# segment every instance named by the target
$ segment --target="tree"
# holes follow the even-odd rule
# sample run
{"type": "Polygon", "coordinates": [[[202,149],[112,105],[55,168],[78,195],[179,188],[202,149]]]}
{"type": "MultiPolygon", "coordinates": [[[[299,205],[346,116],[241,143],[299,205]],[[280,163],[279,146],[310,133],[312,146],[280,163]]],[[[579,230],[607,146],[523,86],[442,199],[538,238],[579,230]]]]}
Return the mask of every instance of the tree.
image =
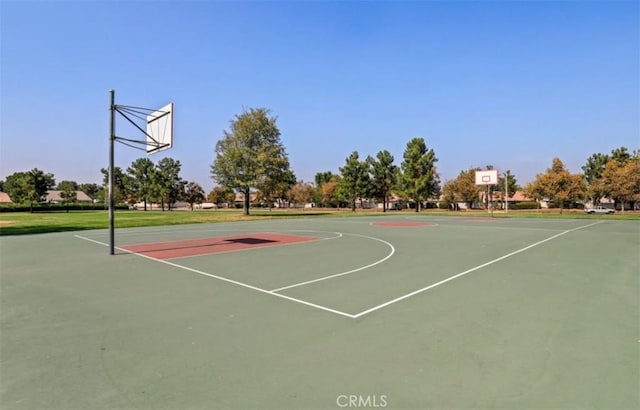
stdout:
{"type": "Polygon", "coordinates": [[[402,189],[407,196],[415,201],[416,205],[416,212],[419,212],[422,202],[433,196],[437,195],[440,190],[439,183],[440,185],[439,177],[435,165],[437,159],[433,150],[427,148],[424,138],[417,137],[408,142],[403,156],[404,160],[401,165],[402,172],[401,181],[402,189]]]}
{"type": "Polygon", "coordinates": [[[457,211],[458,209],[457,201],[456,190],[455,180],[451,180],[444,183],[442,190],[442,199],[449,205],[449,209],[457,211]]]}
{"type": "Polygon", "coordinates": [[[594,153],[587,159],[587,163],[581,167],[583,171],[585,179],[589,185],[594,181],[601,177],[602,173],[607,162],[611,159],[608,155],[600,153],[594,153]]]}
{"type": "Polygon", "coordinates": [[[582,199],[586,192],[586,185],[582,175],[570,173],[559,158],[554,158],[551,167],[547,169],[545,173],[537,175],[535,180],[525,188],[527,195],[538,200],[545,199],[552,200],[560,204],[560,212],[561,214],[565,204],[582,199]]]}
{"type": "Polygon", "coordinates": [[[463,202],[467,205],[466,210],[471,209],[473,202],[480,200],[480,193],[483,188],[475,184],[475,173],[481,169],[477,168],[468,168],[470,169],[461,171],[455,180],[447,182],[443,189],[445,197],[450,202],[453,200],[455,207],[455,202],[463,202]]]}
{"type": "Polygon", "coordinates": [[[147,203],[152,202],[154,189],[153,184],[156,179],[154,174],[156,170],[154,163],[149,158],[140,158],[132,162],[131,166],[126,169],[132,183],[132,192],[135,196],[136,202],[141,201],[144,203],[144,211],[147,211],[147,203]]]}
{"type": "MultiPolygon", "coordinates": [[[[69,203],[73,203],[77,201],[77,193],[76,193],[78,186],[77,182],[71,181],[63,181],[58,184],[57,189],[61,191],[60,195],[66,207],[69,203]]],[[[69,211],[68,206],[66,211],[69,211]]]]}
{"type": "Polygon", "coordinates": [[[522,188],[517,184],[517,180],[510,170],[506,170],[504,174],[498,176],[498,184],[494,187],[494,191],[497,197],[501,200],[506,202],[508,198],[512,198],[517,191],[522,188]],[[505,184],[506,186],[506,193],[505,190],[505,184]]]}
{"type": "Polygon", "coordinates": [[[56,185],[55,190],[58,190],[63,191],[66,189],[71,191],[75,191],[79,190],[79,185],[74,181],[67,180],[63,180],[56,185]]]}
{"type": "Polygon", "coordinates": [[[323,183],[319,189],[320,193],[321,202],[325,205],[333,207],[339,208],[341,203],[345,201],[343,196],[339,188],[341,184],[341,177],[338,175],[333,175],[330,180],[323,183]]]}
{"type": "Polygon", "coordinates": [[[53,174],[46,173],[36,168],[26,172],[18,172],[8,176],[5,183],[5,187],[7,194],[11,197],[14,202],[25,203],[29,202],[31,213],[33,210],[33,204],[42,201],[49,190],[53,189],[55,185],[55,180],[53,174]]]}
{"type": "Polygon", "coordinates": [[[276,124],[276,117],[269,117],[269,110],[262,108],[246,110],[230,122],[230,130],[224,131],[223,138],[216,143],[215,153],[216,157],[211,167],[211,176],[217,183],[236,190],[244,195],[244,214],[249,216],[250,195],[252,189],[256,189],[268,179],[275,181],[287,176],[290,167],[288,157],[284,147],[280,140],[280,132],[276,124]]]}
{"type": "MultiPolygon", "coordinates": [[[[121,168],[116,166],[113,170],[114,178],[114,193],[113,191],[114,204],[122,203],[127,201],[129,197],[130,188],[129,187],[129,179],[122,170],[121,168]]],[[[109,195],[108,189],[109,181],[109,173],[108,169],[102,168],[101,171],[103,175],[103,181],[104,191],[107,196],[109,195]]],[[[104,202],[107,203],[108,199],[104,202]]]]}
{"type": "Polygon", "coordinates": [[[331,171],[327,171],[323,172],[320,172],[316,173],[314,180],[317,187],[321,187],[324,183],[331,181],[334,176],[331,171]]]}
{"type": "Polygon", "coordinates": [[[235,195],[234,191],[230,188],[220,186],[216,186],[211,190],[207,196],[207,200],[213,203],[217,206],[221,204],[226,204],[229,206],[234,203],[235,199],[235,195]]]}
{"type": "Polygon", "coordinates": [[[640,155],[636,152],[633,157],[622,163],[615,159],[610,160],[606,165],[602,175],[604,189],[607,195],[614,199],[616,203],[620,203],[622,212],[624,213],[625,205],[629,201],[640,201],[640,155]]]}
{"type": "Polygon", "coordinates": [[[387,211],[388,196],[392,188],[396,185],[398,178],[398,166],[393,165],[394,157],[386,150],[378,152],[375,159],[369,157],[368,160],[371,165],[372,177],[372,182],[376,196],[382,197],[383,202],[383,212],[387,211]]]}
{"type": "Polygon", "coordinates": [[[610,159],[608,155],[600,153],[594,153],[587,159],[587,163],[582,168],[587,186],[587,195],[593,200],[594,204],[599,203],[601,198],[605,195],[601,181],[602,173],[604,170],[605,166],[610,159]]]}
{"type": "Polygon", "coordinates": [[[200,185],[195,182],[188,182],[185,187],[185,193],[184,197],[185,201],[189,204],[192,211],[194,210],[194,203],[201,203],[205,199],[204,190],[200,185]]]}
{"type": "Polygon", "coordinates": [[[295,185],[291,187],[290,196],[294,203],[295,204],[303,204],[303,205],[311,201],[313,194],[314,187],[310,184],[302,181],[298,181],[295,185]]]}
{"type": "Polygon", "coordinates": [[[320,206],[325,206],[330,205],[329,202],[324,200],[323,189],[324,184],[328,183],[334,180],[336,176],[331,171],[317,172],[314,178],[315,184],[314,197],[314,201],[320,206]]]}
{"type": "Polygon", "coordinates": [[[96,198],[101,189],[97,184],[93,183],[85,183],[79,185],[78,190],[82,191],[83,192],[88,196],[93,199],[97,199],[96,198]]]}
{"type": "Polygon", "coordinates": [[[274,175],[264,178],[258,185],[260,199],[268,204],[269,209],[271,210],[273,203],[277,201],[281,204],[287,197],[287,195],[290,190],[296,183],[296,178],[294,173],[289,169],[284,169],[274,175]]]}
{"type": "Polygon", "coordinates": [[[611,153],[611,159],[615,160],[620,164],[624,164],[632,158],[632,155],[629,153],[627,148],[623,146],[624,147],[616,148],[618,149],[613,149],[611,153]]]}
{"type": "Polygon", "coordinates": [[[586,164],[582,168],[587,186],[587,195],[592,199],[594,204],[598,204],[603,197],[608,196],[612,196],[612,189],[617,190],[620,186],[618,183],[619,179],[616,175],[620,169],[624,168],[629,161],[633,161],[637,156],[637,150],[630,154],[626,147],[620,147],[612,150],[610,155],[600,153],[596,153],[589,157],[586,164]],[[604,174],[607,167],[610,167],[606,178],[604,178],[604,174]],[[609,163],[613,160],[618,166],[609,163]],[[612,183],[617,186],[611,186],[612,183]]]}
{"type": "Polygon", "coordinates": [[[181,168],[181,164],[179,160],[175,160],[169,157],[165,157],[159,161],[153,174],[154,186],[155,194],[160,201],[162,211],[165,210],[166,203],[170,212],[174,203],[183,198],[186,182],[179,175],[181,168]]]}
{"type": "Polygon", "coordinates": [[[346,158],[346,166],[339,168],[342,175],[340,185],[347,199],[351,206],[352,211],[355,212],[357,199],[361,199],[367,194],[367,190],[369,183],[368,163],[365,161],[360,162],[358,152],[354,151],[350,156],[346,158]]]}
{"type": "Polygon", "coordinates": [[[14,203],[27,203],[29,200],[29,177],[27,172],[17,172],[13,174],[8,176],[4,184],[4,190],[10,197],[14,203]]]}

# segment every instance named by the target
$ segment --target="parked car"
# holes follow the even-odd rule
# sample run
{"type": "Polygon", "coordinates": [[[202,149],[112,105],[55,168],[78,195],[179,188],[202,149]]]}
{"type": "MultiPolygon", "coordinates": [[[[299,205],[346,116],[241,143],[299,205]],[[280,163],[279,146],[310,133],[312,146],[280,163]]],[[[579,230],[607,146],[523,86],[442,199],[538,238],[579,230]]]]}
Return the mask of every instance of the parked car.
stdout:
{"type": "Polygon", "coordinates": [[[616,211],[614,209],[601,206],[595,206],[597,207],[587,208],[584,209],[585,213],[590,214],[612,214],[616,211]]]}

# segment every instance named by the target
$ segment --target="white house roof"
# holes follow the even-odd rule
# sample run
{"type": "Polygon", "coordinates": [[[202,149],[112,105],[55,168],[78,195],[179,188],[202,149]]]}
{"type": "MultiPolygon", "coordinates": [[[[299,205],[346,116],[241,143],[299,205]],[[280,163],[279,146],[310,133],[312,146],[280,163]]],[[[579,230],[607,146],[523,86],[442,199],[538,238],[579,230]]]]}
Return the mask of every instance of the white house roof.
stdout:
{"type": "MultiPolygon", "coordinates": [[[[48,191],[45,201],[49,202],[62,202],[65,200],[59,195],[64,191],[56,190],[48,191]]],[[[92,202],[92,199],[88,195],[81,191],[76,191],[76,200],[79,202],[92,202]]]]}
{"type": "Polygon", "coordinates": [[[8,194],[4,192],[0,192],[0,203],[13,203],[11,199],[8,194]]]}

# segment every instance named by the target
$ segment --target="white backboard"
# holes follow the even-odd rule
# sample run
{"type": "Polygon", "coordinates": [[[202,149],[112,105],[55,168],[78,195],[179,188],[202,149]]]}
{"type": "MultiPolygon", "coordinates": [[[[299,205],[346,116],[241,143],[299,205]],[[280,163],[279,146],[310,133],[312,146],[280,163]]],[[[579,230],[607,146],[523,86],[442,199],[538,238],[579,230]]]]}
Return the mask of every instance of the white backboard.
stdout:
{"type": "Polygon", "coordinates": [[[171,148],[173,144],[173,103],[170,103],[155,111],[147,116],[147,150],[146,148],[147,154],[152,154],[171,148]]]}
{"type": "Polygon", "coordinates": [[[485,170],[483,171],[476,171],[475,176],[475,181],[476,185],[494,185],[498,184],[498,170],[485,170]]]}

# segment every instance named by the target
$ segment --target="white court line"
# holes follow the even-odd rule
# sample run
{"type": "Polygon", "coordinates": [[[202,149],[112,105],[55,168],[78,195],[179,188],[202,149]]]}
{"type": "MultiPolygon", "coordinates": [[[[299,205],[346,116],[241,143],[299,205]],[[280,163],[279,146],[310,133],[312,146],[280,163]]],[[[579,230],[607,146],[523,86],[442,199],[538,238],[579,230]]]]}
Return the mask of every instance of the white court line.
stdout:
{"type": "Polygon", "coordinates": [[[353,318],[358,318],[370,313],[388,306],[436,287],[460,277],[500,261],[554,239],[571,232],[575,231],[595,225],[605,221],[599,221],[587,225],[567,230],[543,240],[537,242],[525,247],[470,269],[447,278],[438,282],[389,301],[374,307],[353,315],[353,318]]]}
{"type": "Polygon", "coordinates": [[[368,265],[345,272],[338,273],[323,277],[294,284],[271,290],[270,292],[277,292],[288,289],[305,285],[334,278],[346,275],[367,269],[382,263],[390,258],[394,255],[395,251],[394,246],[390,243],[381,239],[373,237],[363,235],[355,234],[347,234],[345,235],[361,237],[378,241],[383,243],[390,247],[391,251],[386,257],[368,265]]]}
{"type": "MultiPolygon", "coordinates": [[[[308,302],[260,288],[236,281],[190,268],[163,260],[158,259],[116,247],[118,250],[158,262],[230,283],[260,292],[278,297],[342,316],[355,319],[383,308],[436,287],[467,274],[485,267],[512,256],[554,239],[571,232],[599,224],[605,221],[598,221],[593,223],[564,231],[548,238],[542,240],[493,260],[465,271],[457,274],[438,282],[389,301],[356,314],[351,314],[308,302]]],[[[78,235],[74,235],[75,237],[104,246],[108,246],[108,244],[92,239],[78,235]]]]}
{"type": "MultiPolygon", "coordinates": [[[[321,310],[329,312],[350,318],[355,318],[351,314],[333,309],[284,295],[250,285],[237,281],[212,274],[164,260],[159,259],[117,247],[114,247],[121,251],[164,264],[182,269],[202,275],[230,283],[243,287],[274,296],[309,306],[321,310]]],[[[109,246],[108,244],[78,235],[73,235],[77,238],[105,246],[109,246]]]]}

